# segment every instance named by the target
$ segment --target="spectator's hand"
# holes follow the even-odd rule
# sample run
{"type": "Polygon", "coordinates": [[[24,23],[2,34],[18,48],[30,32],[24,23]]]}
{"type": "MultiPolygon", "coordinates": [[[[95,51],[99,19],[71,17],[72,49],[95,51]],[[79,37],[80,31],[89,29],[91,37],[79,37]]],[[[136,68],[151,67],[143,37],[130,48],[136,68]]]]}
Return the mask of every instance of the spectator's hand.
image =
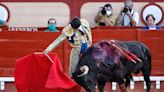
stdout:
{"type": "Polygon", "coordinates": [[[129,10],[126,14],[131,18],[132,16],[131,12],[129,10]]]}
{"type": "Polygon", "coordinates": [[[120,12],[121,13],[123,13],[124,7],[121,7],[120,12]]]}
{"type": "Polygon", "coordinates": [[[109,24],[111,26],[115,25],[115,23],[112,19],[111,21],[110,19],[109,24]]]}
{"type": "Polygon", "coordinates": [[[70,23],[73,29],[76,28],[78,28],[81,24],[81,23],[79,19],[80,18],[75,18],[70,22],[72,23],[70,23]]]}
{"type": "Polygon", "coordinates": [[[104,7],[100,7],[99,10],[99,12],[101,12],[103,8],[104,7]]]}

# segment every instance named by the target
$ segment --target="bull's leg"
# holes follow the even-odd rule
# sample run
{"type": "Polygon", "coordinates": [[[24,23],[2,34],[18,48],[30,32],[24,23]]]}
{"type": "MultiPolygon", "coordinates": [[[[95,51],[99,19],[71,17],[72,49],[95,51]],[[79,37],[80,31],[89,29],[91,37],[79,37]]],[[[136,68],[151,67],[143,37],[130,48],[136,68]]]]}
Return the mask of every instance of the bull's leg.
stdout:
{"type": "Polygon", "coordinates": [[[121,92],[127,92],[126,87],[124,83],[120,83],[122,84],[119,83],[119,89],[120,87],[121,92]]]}
{"type": "Polygon", "coordinates": [[[125,75],[124,70],[124,68],[120,65],[117,70],[116,68],[113,72],[113,77],[117,82],[119,85],[119,89],[120,87],[121,92],[127,92],[124,79],[125,75]]]}
{"type": "Polygon", "coordinates": [[[125,77],[126,81],[125,82],[126,89],[129,85],[130,83],[130,79],[133,77],[130,75],[128,76],[127,74],[125,77]]]}
{"type": "Polygon", "coordinates": [[[146,92],[150,92],[151,83],[150,79],[151,67],[151,55],[148,49],[144,48],[143,51],[143,53],[141,53],[143,58],[143,62],[142,60],[143,64],[143,67],[141,69],[144,77],[144,81],[145,79],[147,89],[146,92]]]}
{"type": "Polygon", "coordinates": [[[143,72],[144,80],[145,80],[147,89],[146,92],[150,92],[151,83],[150,78],[150,71],[149,71],[145,69],[143,69],[142,72],[143,72]]]}
{"type": "Polygon", "coordinates": [[[104,92],[104,90],[105,82],[99,81],[98,84],[98,88],[100,92],[104,92]]]}
{"type": "Polygon", "coordinates": [[[119,89],[120,87],[121,92],[127,92],[124,79],[123,74],[120,74],[122,73],[117,71],[116,70],[115,77],[119,85],[119,89]]]}
{"type": "Polygon", "coordinates": [[[146,92],[150,92],[151,81],[150,80],[150,73],[146,73],[144,72],[143,74],[145,82],[146,82],[146,88],[147,86],[146,92]]]}

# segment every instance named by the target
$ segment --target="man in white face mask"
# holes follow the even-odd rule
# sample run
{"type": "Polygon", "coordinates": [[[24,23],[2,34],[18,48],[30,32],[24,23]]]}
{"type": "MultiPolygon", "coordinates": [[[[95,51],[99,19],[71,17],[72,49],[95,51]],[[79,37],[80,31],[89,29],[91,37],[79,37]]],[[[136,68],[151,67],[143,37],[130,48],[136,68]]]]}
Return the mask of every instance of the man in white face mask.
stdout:
{"type": "Polygon", "coordinates": [[[117,18],[113,16],[113,10],[111,4],[105,4],[102,8],[101,6],[95,18],[95,22],[100,26],[115,26],[116,19],[117,18]]]}

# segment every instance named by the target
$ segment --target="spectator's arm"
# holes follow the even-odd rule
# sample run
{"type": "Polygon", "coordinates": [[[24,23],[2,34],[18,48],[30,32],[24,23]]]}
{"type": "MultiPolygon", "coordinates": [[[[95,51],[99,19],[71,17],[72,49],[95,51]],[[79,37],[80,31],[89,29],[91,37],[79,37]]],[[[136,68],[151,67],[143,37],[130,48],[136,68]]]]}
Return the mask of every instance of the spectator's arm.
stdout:
{"type": "Polygon", "coordinates": [[[133,15],[133,17],[129,11],[127,14],[129,17],[132,24],[132,26],[137,26],[139,21],[139,17],[138,13],[135,12],[133,15]]]}
{"type": "Polygon", "coordinates": [[[116,20],[116,24],[115,22],[116,26],[122,26],[123,22],[123,20],[124,16],[123,18],[124,15],[122,11],[123,11],[124,7],[122,7],[120,11],[119,15],[116,20]]]}
{"type": "Polygon", "coordinates": [[[130,19],[132,26],[132,27],[137,26],[137,24],[135,20],[129,15],[128,15],[130,19]]]}
{"type": "Polygon", "coordinates": [[[94,19],[95,21],[95,23],[99,23],[100,19],[101,21],[102,16],[100,12],[98,12],[94,19]]]}
{"type": "Polygon", "coordinates": [[[94,19],[95,23],[99,23],[101,20],[103,16],[101,13],[102,7],[100,7],[97,14],[94,19]]]}
{"type": "Polygon", "coordinates": [[[123,19],[123,15],[120,13],[116,21],[116,26],[122,26],[123,19]]]}
{"type": "Polygon", "coordinates": [[[114,16],[110,16],[112,17],[109,22],[109,26],[115,26],[116,24],[116,18],[114,16]]]}

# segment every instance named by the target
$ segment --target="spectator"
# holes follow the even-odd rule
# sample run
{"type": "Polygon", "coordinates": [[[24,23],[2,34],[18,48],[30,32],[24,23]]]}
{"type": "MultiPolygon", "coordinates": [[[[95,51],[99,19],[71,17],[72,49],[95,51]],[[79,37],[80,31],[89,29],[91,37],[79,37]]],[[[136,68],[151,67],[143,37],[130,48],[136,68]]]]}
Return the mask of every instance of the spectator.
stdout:
{"type": "Polygon", "coordinates": [[[154,30],[158,29],[158,30],[162,28],[158,26],[155,24],[155,18],[152,14],[148,14],[146,17],[146,19],[147,25],[141,29],[154,30]]]}
{"type": "Polygon", "coordinates": [[[100,26],[115,26],[116,19],[113,15],[113,10],[111,4],[106,4],[102,7],[100,7],[100,8],[94,20],[95,20],[96,23],[100,26]]]}
{"type": "Polygon", "coordinates": [[[6,23],[6,22],[1,19],[0,20],[0,27],[8,27],[6,23]]]}
{"type": "Polygon", "coordinates": [[[55,19],[54,18],[50,18],[48,21],[48,29],[44,30],[47,32],[47,31],[58,32],[57,27],[56,29],[56,24],[57,24],[55,19]]]}
{"type": "Polygon", "coordinates": [[[121,10],[117,20],[117,26],[137,26],[139,22],[139,16],[138,11],[137,13],[134,9],[133,11],[133,2],[130,0],[126,0],[124,3],[124,8],[122,9],[121,10]]]}

